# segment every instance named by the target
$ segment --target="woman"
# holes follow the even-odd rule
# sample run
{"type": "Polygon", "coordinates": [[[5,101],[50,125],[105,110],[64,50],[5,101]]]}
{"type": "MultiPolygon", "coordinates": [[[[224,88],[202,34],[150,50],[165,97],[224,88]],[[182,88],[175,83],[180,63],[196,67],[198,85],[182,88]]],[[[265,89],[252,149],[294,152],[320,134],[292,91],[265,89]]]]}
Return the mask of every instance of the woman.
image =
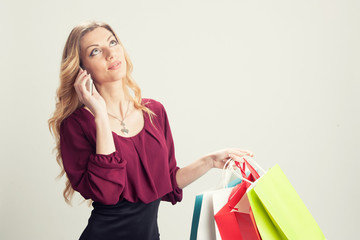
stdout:
{"type": "Polygon", "coordinates": [[[103,23],[92,22],[76,26],[70,33],[63,52],[60,77],[61,81],[57,93],[56,109],[53,116],[49,121],[50,128],[56,138],[57,147],[57,161],[63,169],[61,175],[65,173],[68,179],[64,193],[65,202],[70,202],[75,189],[86,199],[91,199],[94,207],[87,226],[79,239],[160,239],[157,223],[157,213],[160,200],[170,201],[173,205],[182,199],[182,189],[213,168],[222,168],[226,160],[233,155],[237,157],[253,154],[249,151],[237,149],[226,149],[206,155],[184,168],[179,168],[176,163],[173,140],[165,109],[160,102],[150,99],[142,99],[140,89],[131,77],[132,64],[129,57],[119,39],[109,25],[103,23]],[[93,93],[89,91],[90,78],[94,80],[93,93]]]}

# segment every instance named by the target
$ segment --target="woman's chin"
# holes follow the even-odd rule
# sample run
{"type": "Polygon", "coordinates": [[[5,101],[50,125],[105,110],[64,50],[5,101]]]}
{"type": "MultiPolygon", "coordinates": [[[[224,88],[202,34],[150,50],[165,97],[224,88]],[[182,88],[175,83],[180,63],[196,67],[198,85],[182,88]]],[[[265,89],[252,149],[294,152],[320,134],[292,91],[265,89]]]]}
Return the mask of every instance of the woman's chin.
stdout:
{"type": "Polygon", "coordinates": [[[122,72],[121,73],[113,74],[112,74],[109,76],[108,77],[106,81],[108,82],[111,81],[109,82],[119,81],[126,77],[126,73],[122,72]]]}

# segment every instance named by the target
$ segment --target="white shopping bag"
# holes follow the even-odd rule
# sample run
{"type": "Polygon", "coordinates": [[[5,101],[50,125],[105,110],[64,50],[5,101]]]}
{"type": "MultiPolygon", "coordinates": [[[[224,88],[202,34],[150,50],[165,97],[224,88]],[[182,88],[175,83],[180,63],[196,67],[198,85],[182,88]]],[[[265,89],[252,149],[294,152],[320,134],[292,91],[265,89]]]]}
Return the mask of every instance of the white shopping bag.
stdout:
{"type": "MultiPolygon", "coordinates": [[[[214,215],[227,201],[233,187],[241,182],[241,179],[236,179],[226,185],[220,187],[222,188],[215,190],[210,190],[196,196],[193,217],[190,238],[190,240],[217,240],[221,239],[215,222],[214,215]],[[213,200],[214,194],[216,195],[215,200],[213,200]]],[[[227,182],[231,181],[228,178],[227,182]]]]}
{"type": "MultiPolygon", "coordinates": [[[[233,188],[226,188],[224,189],[219,189],[218,191],[214,192],[212,198],[213,196],[213,216],[226,204],[233,188]]],[[[216,240],[221,240],[221,238],[220,233],[216,224],[215,225],[215,232],[216,240]]],[[[214,220],[214,217],[213,218],[214,220]]]]}
{"type": "Polygon", "coordinates": [[[203,195],[202,204],[201,209],[197,234],[197,240],[216,240],[215,233],[215,226],[213,205],[212,196],[214,192],[215,191],[204,192],[203,195]]]}

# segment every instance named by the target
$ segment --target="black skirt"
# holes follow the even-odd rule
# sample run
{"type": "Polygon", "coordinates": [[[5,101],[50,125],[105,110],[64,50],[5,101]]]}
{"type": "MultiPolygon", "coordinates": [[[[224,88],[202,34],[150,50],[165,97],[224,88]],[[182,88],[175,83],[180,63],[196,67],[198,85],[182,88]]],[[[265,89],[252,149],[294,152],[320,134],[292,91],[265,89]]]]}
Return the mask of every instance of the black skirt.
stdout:
{"type": "Polygon", "coordinates": [[[159,202],[160,204],[160,199],[148,204],[140,202],[133,203],[123,200],[114,205],[106,205],[94,202],[93,205],[94,208],[91,213],[88,223],[79,240],[159,240],[159,234],[157,221],[159,202]]]}

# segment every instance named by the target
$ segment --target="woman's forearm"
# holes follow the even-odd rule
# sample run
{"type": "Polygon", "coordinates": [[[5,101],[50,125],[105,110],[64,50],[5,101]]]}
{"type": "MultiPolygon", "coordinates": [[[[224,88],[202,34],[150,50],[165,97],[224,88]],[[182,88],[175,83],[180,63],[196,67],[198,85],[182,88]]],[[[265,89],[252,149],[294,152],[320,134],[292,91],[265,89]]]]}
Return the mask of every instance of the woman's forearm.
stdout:
{"type": "Polygon", "coordinates": [[[178,170],[176,176],[176,180],[179,188],[183,188],[190,184],[199,178],[207,172],[212,168],[217,168],[222,169],[227,161],[231,158],[238,157],[234,160],[241,161],[241,157],[247,155],[253,158],[253,154],[251,151],[235,148],[225,149],[221,150],[208,154],[189,165],[185,167],[178,170]]]}
{"type": "Polygon", "coordinates": [[[213,164],[210,156],[205,156],[185,167],[178,170],[176,174],[176,178],[178,186],[178,187],[182,189],[193,182],[199,178],[207,172],[213,167],[213,164]]]}
{"type": "Polygon", "coordinates": [[[115,146],[111,128],[110,125],[109,120],[107,115],[100,115],[102,116],[97,116],[95,117],[96,131],[96,153],[98,154],[102,154],[106,155],[115,152],[115,146]]]}

